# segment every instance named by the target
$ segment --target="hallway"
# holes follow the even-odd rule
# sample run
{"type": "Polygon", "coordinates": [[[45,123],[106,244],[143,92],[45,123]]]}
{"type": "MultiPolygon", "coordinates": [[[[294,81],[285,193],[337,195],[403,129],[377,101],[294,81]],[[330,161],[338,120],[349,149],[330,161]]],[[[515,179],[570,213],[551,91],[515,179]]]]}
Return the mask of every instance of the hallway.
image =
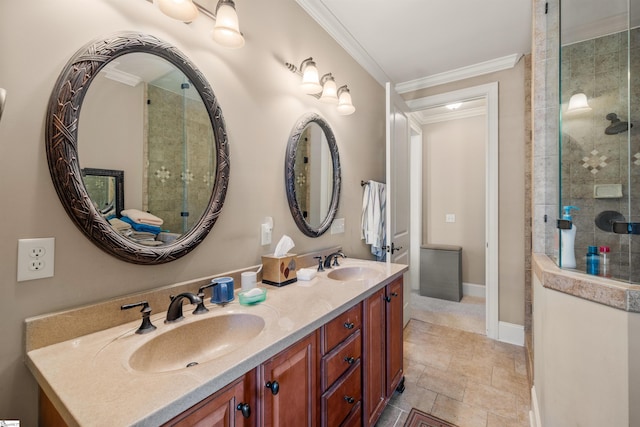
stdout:
{"type": "MultiPolygon", "coordinates": [[[[484,309],[478,298],[466,297],[459,304],[430,299],[414,294],[412,298],[412,317],[404,331],[404,364],[406,389],[403,394],[395,393],[378,423],[377,427],[402,427],[412,407],[462,427],[529,427],[530,400],[526,369],[524,348],[491,340],[480,334],[468,330],[478,330],[478,306],[484,309]],[[447,313],[447,306],[459,312],[455,314],[447,313]]],[[[484,317],[480,326],[484,326],[484,317]]]]}

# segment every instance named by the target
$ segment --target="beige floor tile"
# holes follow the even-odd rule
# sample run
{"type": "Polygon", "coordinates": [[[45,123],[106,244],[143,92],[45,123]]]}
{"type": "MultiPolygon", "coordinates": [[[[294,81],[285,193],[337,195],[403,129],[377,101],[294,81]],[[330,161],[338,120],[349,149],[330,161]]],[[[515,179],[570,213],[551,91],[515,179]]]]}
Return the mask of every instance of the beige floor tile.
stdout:
{"type": "Polygon", "coordinates": [[[489,385],[479,384],[472,381],[468,381],[464,394],[463,402],[472,406],[481,408],[487,411],[508,419],[516,420],[518,416],[517,410],[516,395],[495,388],[489,385]]]}
{"type": "Polygon", "coordinates": [[[388,404],[407,412],[414,408],[426,413],[430,413],[432,409],[437,396],[436,392],[418,386],[416,382],[412,382],[405,380],[405,391],[402,393],[394,393],[388,404]]]}
{"type": "Polygon", "coordinates": [[[427,367],[420,377],[417,383],[417,386],[446,396],[459,401],[463,400],[466,384],[467,386],[467,381],[465,377],[451,376],[447,371],[431,366],[427,366],[427,367]]]}
{"type": "Polygon", "coordinates": [[[429,365],[437,367],[441,369],[447,369],[452,357],[451,353],[443,350],[436,346],[425,346],[410,342],[404,342],[404,356],[412,361],[420,363],[424,365],[429,365]]]}
{"type": "Polygon", "coordinates": [[[454,424],[460,427],[486,427],[487,421],[487,412],[480,408],[475,407],[443,395],[438,395],[432,413],[432,415],[454,424]]]}
{"type": "Polygon", "coordinates": [[[528,381],[526,375],[523,376],[510,369],[510,367],[494,366],[492,376],[491,385],[496,388],[513,394],[520,397],[524,400],[529,399],[530,393],[528,387],[528,381]]]}
{"type": "Polygon", "coordinates": [[[480,383],[490,385],[492,378],[493,367],[488,364],[480,364],[474,361],[472,355],[454,355],[448,367],[448,371],[451,375],[458,376],[464,376],[468,379],[480,383]]]}
{"type": "Polygon", "coordinates": [[[487,427],[529,427],[529,420],[524,421],[520,420],[507,419],[499,416],[489,412],[487,422],[487,427]]]}
{"type": "Polygon", "coordinates": [[[377,423],[376,422],[376,427],[402,427],[405,421],[399,422],[401,416],[403,411],[399,409],[392,406],[388,406],[385,410],[381,415],[377,423]]]}

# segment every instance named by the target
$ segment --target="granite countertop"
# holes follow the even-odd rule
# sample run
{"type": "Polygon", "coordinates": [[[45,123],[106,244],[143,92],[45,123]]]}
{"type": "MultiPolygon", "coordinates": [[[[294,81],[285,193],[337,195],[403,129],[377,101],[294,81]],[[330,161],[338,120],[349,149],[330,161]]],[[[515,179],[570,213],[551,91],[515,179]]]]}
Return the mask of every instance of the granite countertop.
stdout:
{"type": "Polygon", "coordinates": [[[373,261],[346,259],[341,261],[342,267],[357,266],[375,269],[377,274],[365,280],[343,282],[327,278],[328,272],[319,273],[310,281],[299,281],[281,288],[257,284],[267,289],[267,301],[253,306],[240,305],[237,297],[224,307],[213,305],[206,299],[209,313],[195,316],[191,313],[193,307],[185,303],[184,307],[185,319],[177,324],[163,324],[166,313],[152,314],[151,319],[157,330],[143,335],[134,334],[140,323],[140,319],[107,329],[31,350],[27,347],[26,364],[43,390],[70,426],[157,425],[167,421],[251,370],[394,280],[409,269],[406,265],[381,263],[373,261]],[[169,330],[214,316],[234,313],[245,313],[260,316],[265,322],[264,330],[246,344],[211,361],[188,368],[165,372],[143,372],[134,370],[129,364],[129,357],[146,342],[169,330]]]}
{"type": "Polygon", "coordinates": [[[628,312],[640,313],[640,285],[598,276],[590,275],[574,270],[560,269],[551,258],[543,254],[533,254],[532,265],[534,273],[540,280],[545,288],[551,289],[628,312]]]}

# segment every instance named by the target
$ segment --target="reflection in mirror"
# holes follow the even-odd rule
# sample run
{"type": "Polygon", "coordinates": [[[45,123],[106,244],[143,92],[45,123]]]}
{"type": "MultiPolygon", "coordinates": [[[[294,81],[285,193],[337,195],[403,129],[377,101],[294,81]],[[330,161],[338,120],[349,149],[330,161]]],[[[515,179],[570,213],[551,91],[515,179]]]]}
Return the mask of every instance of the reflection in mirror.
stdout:
{"type": "Polygon", "coordinates": [[[162,230],[182,235],[190,230],[206,210],[215,176],[215,150],[213,130],[202,99],[184,73],[162,58],[144,53],[131,53],[118,58],[98,73],[85,97],[79,123],[78,149],[82,165],[114,167],[124,170],[127,174],[125,208],[149,212],[163,220],[162,230]],[[100,124],[106,119],[119,125],[105,129],[100,124]]]}
{"type": "Polygon", "coordinates": [[[287,194],[290,209],[297,225],[307,236],[316,237],[322,235],[330,226],[336,214],[339,198],[341,180],[339,158],[335,137],[328,123],[316,114],[307,114],[300,119],[293,128],[288,142],[285,175],[287,194]]]}
{"type": "Polygon", "coordinates": [[[0,119],[1,119],[4,109],[5,102],[6,98],[6,91],[4,88],[0,88],[0,119]]]}
{"type": "Polygon", "coordinates": [[[228,143],[222,112],[210,86],[198,69],[177,49],[155,37],[140,33],[122,32],[89,43],[75,54],[67,64],[59,77],[50,99],[46,120],[46,144],[48,165],[56,191],[69,216],[91,241],[107,252],[125,261],[141,264],[158,264],[175,260],[193,250],[207,235],[220,214],[228,186],[229,164],[228,143]],[[119,219],[117,206],[113,218],[105,218],[109,202],[100,199],[93,191],[93,183],[83,180],[80,166],[124,171],[127,175],[124,204],[125,216],[119,219]],[[125,219],[146,229],[152,224],[151,237],[132,239],[130,232],[123,233],[125,219]]]}
{"type": "Polygon", "coordinates": [[[106,218],[114,216],[120,217],[124,206],[124,171],[118,170],[111,170],[88,168],[82,169],[83,177],[83,181],[89,195],[96,209],[106,218]]]}

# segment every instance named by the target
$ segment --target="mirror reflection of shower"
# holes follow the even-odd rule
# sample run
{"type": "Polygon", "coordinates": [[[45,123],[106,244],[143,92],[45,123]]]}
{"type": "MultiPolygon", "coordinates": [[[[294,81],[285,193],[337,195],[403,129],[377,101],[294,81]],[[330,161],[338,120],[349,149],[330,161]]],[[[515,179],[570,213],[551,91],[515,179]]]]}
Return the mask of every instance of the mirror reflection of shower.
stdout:
{"type": "Polygon", "coordinates": [[[605,130],[605,134],[610,135],[614,135],[622,133],[627,131],[633,124],[629,125],[629,123],[625,121],[621,121],[618,117],[616,113],[610,113],[605,116],[607,120],[611,121],[611,123],[605,130]]]}

